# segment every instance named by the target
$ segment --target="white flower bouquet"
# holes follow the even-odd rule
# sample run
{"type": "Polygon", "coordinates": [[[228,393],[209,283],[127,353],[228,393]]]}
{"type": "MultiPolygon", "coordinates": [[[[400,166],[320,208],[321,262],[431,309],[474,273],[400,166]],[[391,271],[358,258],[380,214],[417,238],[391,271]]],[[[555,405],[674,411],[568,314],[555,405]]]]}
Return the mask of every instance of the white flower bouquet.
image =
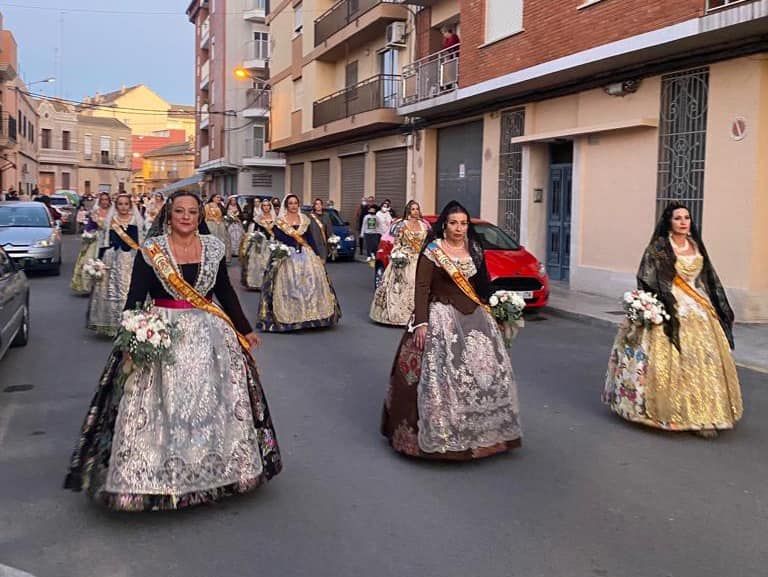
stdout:
{"type": "Polygon", "coordinates": [[[270,258],[276,260],[280,260],[289,257],[292,249],[288,246],[283,243],[275,241],[271,241],[269,245],[270,253],[270,258]]]}
{"type": "Polygon", "coordinates": [[[390,261],[394,267],[399,268],[404,268],[409,263],[409,258],[407,254],[402,250],[398,248],[392,251],[390,255],[390,261]]]}
{"type": "Polygon", "coordinates": [[[525,301],[519,293],[513,291],[499,290],[492,295],[489,300],[492,315],[502,328],[506,345],[510,346],[519,331],[524,325],[523,312],[526,305],[525,301]]]}
{"type": "Polygon", "coordinates": [[[341,242],[341,238],[337,235],[334,234],[329,236],[327,240],[329,251],[329,256],[331,260],[335,260],[338,256],[338,251],[340,247],[341,242]]]}
{"type": "Polygon", "coordinates": [[[107,268],[104,262],[98,259],[89,258],[84,264],[83,267],[83,273],[87,276],[93,279],[97,280],[103,278],[103,277],[107,270],[107,268]]]}
{"type": "Polygon", "coordinates": [[[670,319],[670,315],[666,312],[664,305],[659,301],[655,295],[648,292],[636,289],[636,290],[625,292],[622,301],[627,317],[632,324],[648,326],[653,325],[660,325],[670,319]]]}
{"type": "Polygon", "coordinates": [[[87,230],[82,233],[81,237],[83,241],[87,243],[91,243],[95,241],[96,240],[98,235],[96,231],[89,231],[87,230]]]}
{"type": "Polygon", "coordinates": [[[122,320],[115,342],[116,348],[130,355],[132,363],[138,366],[146,366],[158,360],[167,361],[172,361],[170,350],[173,339],[178,335],[174,324],[166,322],[161,315],[150,307],[141,309],[123,311],[122,320]]]}

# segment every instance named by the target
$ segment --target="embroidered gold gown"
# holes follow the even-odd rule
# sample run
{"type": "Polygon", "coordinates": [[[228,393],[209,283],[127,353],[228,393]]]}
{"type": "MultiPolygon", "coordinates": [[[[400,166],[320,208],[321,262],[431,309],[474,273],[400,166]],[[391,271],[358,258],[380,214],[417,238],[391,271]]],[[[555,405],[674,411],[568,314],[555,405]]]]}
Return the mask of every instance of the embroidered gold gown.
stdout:
{"type": "Polygon", "coordinates": [[[223,242],[226,248],[226,262],[229,263],[231,256],[231,239],[224,220],[224,214],[222,210],[217,204],[208,202],[205,206],[204,211],[205,220],[210,233],[223,242]]]}
{"type": "MultiPolygon", "coordinates": [[[[672,290],[677,303],[677,314],[680,325],[679,329],[680,351],[675,347],[660,325],[647,328],[632,326],[627,320],[620,328],[611,353],[603,396],[603,401],[616,413],[625,419],[661,429],[678,430],[729,429],[741,418],[743,411],[741,392],[736,368],[726,336],[715,313],[675,284],[672,290]]],[[[700,280],[704,260],[700,254],[688,256],[678,256],[675,265],[677,273],[705,303],[711,302],[700,280]]]]}
{"type": "Polygon", "coordinates": [[[99,214],[98,208],[94,208],[89,215],[84,229],[84,233],[95,234],[95,238],[82,238],[81,245],[74,267],[70,287],[73,293],[80,295],[88,295],[91,291],[93,283],[92,279],[83,273],[83,268],[86,262],[90,259],[94,259],[98,257],[100,243],[99,240],[104,233],[104,219],[99,214]]]}
{"type": "Polygon", "coordinates": [[[273,238],[273,232],[274,221],[260,220],[249,225],[249,235],[246,235],[241,273],[241,283],[247,290],[260,290],[263,282],[264,276],[270,257],[269,243],[273,238]]]}
{"type": "Polygon", "coordinates": [[[408,262],[404,267],[396,266],[391,260],[384,273],[381,282],[377,288],[372,302],[369,315],[372,320],[379,323],[398,326],[406,326],[414,308],[414,294],[417,264],[420,251],[428,231],[427,225],[423,222],[419,231],[411,231],[403,221],[402,227],[396,228],[392,252],[400,251],[408,256],[408,262]]]}

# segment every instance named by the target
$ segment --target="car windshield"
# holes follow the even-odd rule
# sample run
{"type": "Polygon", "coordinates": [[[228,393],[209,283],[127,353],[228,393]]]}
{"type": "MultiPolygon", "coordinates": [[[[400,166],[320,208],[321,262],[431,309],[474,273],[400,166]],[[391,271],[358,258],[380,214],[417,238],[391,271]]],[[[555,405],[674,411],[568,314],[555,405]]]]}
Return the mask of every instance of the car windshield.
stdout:
{"type": "Polygon", "coordinates": [[[0,206],[0,226],[5,227],[51,227],[46,208],[41,205],[40,207],[22,206],[18,207],[12,206],[0,206]]]}
{"type": "Polygon", "coordinates": [[[519,250],[519,244],[503,230],[493,225],[485,223],[479,223],[474,225],[475,231],[481,242],[484,249],[489,250],[519,250]]]}
{"type": "Polygon", "coordinates": [[[51,204],[56,205],[70,205],[69,200],[65,197],[61,197],[51,196],[50,199],[51,204]]]}

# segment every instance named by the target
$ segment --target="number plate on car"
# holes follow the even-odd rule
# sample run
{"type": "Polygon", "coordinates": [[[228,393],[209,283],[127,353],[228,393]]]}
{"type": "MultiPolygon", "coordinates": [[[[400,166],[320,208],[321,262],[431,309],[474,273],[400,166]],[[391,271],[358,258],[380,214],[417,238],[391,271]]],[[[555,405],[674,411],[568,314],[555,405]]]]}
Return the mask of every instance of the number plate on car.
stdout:
{"type": "Polygon", "coordinates": [[[516,294],[520,295],[523,299],[532,299],[533,297],[533,291],[516,291],[515,290],[516,294]]]}

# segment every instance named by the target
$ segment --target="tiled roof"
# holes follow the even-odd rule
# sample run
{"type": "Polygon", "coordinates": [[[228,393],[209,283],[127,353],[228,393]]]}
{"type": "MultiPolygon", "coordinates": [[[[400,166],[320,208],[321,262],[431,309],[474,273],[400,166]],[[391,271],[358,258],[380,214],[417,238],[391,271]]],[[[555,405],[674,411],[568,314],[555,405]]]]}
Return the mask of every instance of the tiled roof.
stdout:
{"type": "Polygon", "coordinates": [[[191,143],[187,142],[181,143],[171,144],[152,150],[143,154],[144,158],[146,158],[182,154],[194,154],[191,143]]]}
{"type": "Polygon", "coordinates": [[[130,130],[128,126],[119,120],[114,118],[93,116],[79,114],[77,118],[78,123],[113,128],[122,128],[130,130]]]}

